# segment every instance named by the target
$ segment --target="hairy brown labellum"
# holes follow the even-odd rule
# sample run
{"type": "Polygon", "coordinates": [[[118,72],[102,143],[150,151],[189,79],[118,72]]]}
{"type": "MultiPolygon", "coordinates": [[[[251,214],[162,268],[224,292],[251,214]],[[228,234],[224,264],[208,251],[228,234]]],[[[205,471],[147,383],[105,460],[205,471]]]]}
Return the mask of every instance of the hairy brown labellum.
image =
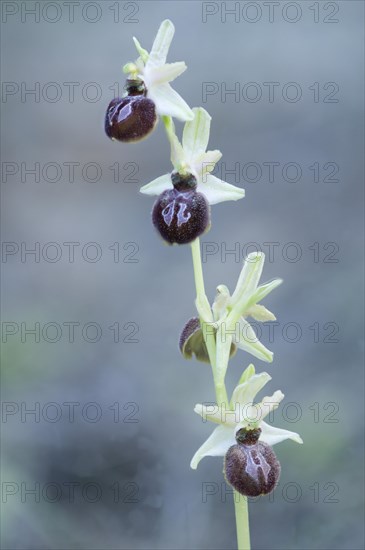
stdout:
{"type": "Polygon", "coordinates": [[[279,480],[281,469],[280,464],[273,450],[268,444],[258,441],[261,430],[250,430],[242,429],[237,433],[236,438],[237,444],[230,447],[226,454],[224,464],[224,470],[227,482],[235,488],[240,494],[251,497],[267,494],[274,490],[279,480]]]}
{"type": "Polygon", "coordinates": [[[163,192],[158,198],[154,205],[152,213],[152,220],[154,225],[164,240],[170,244],[186,244],[193,241],[210,228],[210,207],[204,195],[194,190],[181,192],[175,188],[163,192]]]}
{"type": "Polygon", "coordinates": [[[143,82],[135,80],[128,80],[126,87],[128,95],[122,98],[116,98],[111,101],[107,109],[105,120],[105,132],[111,139],[123,142],[134,142],[145,138],[152,132],[157,122],[157,116],[154,102],[145,96],[146,92],[143,82]]]}

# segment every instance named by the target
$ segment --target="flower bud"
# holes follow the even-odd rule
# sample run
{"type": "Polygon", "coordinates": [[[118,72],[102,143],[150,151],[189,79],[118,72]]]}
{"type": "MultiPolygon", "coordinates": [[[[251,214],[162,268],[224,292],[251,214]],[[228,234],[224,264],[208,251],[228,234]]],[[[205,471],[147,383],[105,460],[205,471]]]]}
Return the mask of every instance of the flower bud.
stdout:
{"type": "Polygon", "coordinates": [[[226,454],[224,462],[224,469],[226,480],[237,491],[243,495],[253,497],[269,493],[274,490],[279,480],[281,468],[278,460],[273,450],[268,444],[258,441],[261,431],[260,429],[249,430],[247,429],[241,429],[236,435],[237,444],[230,447],[226,454]]]}
{"type": "Polygon", "coordinates": [[[126,88],[127,92],[126,96],[122,98],[116,98],[111,101],[106,112],[105,123],[105,132],[111,139],[123,142],[133,142],[141,140],[148,136],[153,130],[157,122],[157,116],[154,102],[146,97],[146,91],[143,82],[139,80],[127,80],[126,88]]]}
{"type": "MultiPolygon", "coordinates": [[[[210,363],[210,359],[204,339],[203,332],[201,328],[199,318],[197,317],[193,317],[187,321],[181,333],[179,341],[179,347],[182,354],[186,359],[191,359],[194,353],[197,360],[207,363],[210,363]]],[[[230,358],[236,353],[237,349],[236,345],[232,342],[230,352],[230,358]]],[[[208,338],[215,336],[216,332],[214,328],[210,327],[209,329],[208,338]]]]}
{"type": "MultiPolygon", "coordinates": [[[[170,244],[186,244],[191,242],[210,228],[210,207],[204,195],[198,192],[193,189],[189,191],[179,191],[175,185],[174,189],[164,191],[158,198],[154,205],[152,213],[152,220],[154,225],[164,240],[170,244]]],[[[188,185],[186,182],[180,185],[188,185]]]]}

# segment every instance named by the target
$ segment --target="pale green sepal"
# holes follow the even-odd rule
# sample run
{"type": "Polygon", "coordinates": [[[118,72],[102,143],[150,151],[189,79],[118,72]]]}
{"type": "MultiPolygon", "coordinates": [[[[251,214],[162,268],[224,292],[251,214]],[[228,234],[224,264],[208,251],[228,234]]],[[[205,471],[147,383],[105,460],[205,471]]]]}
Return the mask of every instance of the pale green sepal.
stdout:
{"type": "Polygon", "coordinates": [[[171,161],[174,167],[178,172],[183,174],[185,173],[186,165],[185,153],[176,135],[174,122],[170,116],[162,116],[164,122],[168,138],[170,143],[171,153],[171,161]]]}
{"type": "Polygon", "coordinates": [[[298,433],[293,432],[283,429],[277,428],[268,424],[264,422],[261,422],[260,427],[262,431],[259,439],[271,446],[288,439],[290,439],[300,444],[304,443],[302,439],[298,433]]]}
{"type": "Polygon", "coordinates": [[[205,195],[207,199],[210,204],[215,204],[231,200],[235,201],[240,199],[244,197],[245,193],[244,189],[234,186],[216,177],[211,174],[205,174],[204,181],[202,179],[199,184],[199,191],[205,195]]]}
{"type": "Polygon", "coordinates": [[[226,373],[228,366],[229,356],[231,348],[232,342],[238,347],[236,343],[232,339],[232,334],[227,332],[224,324],[219,326],[217,331],[216,338],[216,374],[218,383],[223,383],[226,373]]]}
{"type": "Polygon", "coordinates": [[[236,287],[232,295],[231,302],[232,304],[238,301],[244,293],[246,295],[252,293],[256,289],[262,274],[265,258],[265,254],[261,252],[252,252],[245,258],[236,287]]]}
{"type": "Polygon", "coordinates": [[[257,321],[262,322],[271,321],[275,321],[276,319],[275,315],[264,306],[263,305],[255,304],[250,308],[246,311],[246,315],[251,317],[257,321]]]}
{"type": "Polygon", "coordinates": [[[239,349],[241,349],[251,354],[261,360],[267,362],[273,362],[273,353],[266,348],[258,339],[253,329],[249,323],[243,318],[242,318],[237,321],[238,325],[238,330],[236,330],[238,337],[234,337],[233,341],[239,349]]]}
{"type": "Polygon", "coordinates": [[[176,63],[165,64],[165,65],[153,68],[152,74],[149,79],[150,86],[158,86],[165,83],[172,81],[184,72],[187,68],[185,62],[174,62],[176,63]]]}
{"type": "Polygon", "coordinates": [[[235,439],[234,432],[231,426],[219,425],[210,436],[196,452],[191,461],[190,466],[192,469],[196,469],[201,459],[207,456],[225,456],[228,448],[236,443],[235,439]]]}
{"type": "Polygon", "coordinates": [[[166,61],[167,56],[170,45],[174,35],[175,29],[173,24],[170,20],[166,19],[161,24],[158,31],[153,44],[152,48],[150,52],[148,62],[156,66],[163,65],[166,61]]]}
{"type": "Polygon", "coordinates": [[[207,174],[213,171],[217,162],[221,159],[222,155],[221,151],[217,150],[212,150],[201,154],[200,156],[195,159],[194,165],[196,170],[201,176],[202,182],[206,182],[207,174]]]}
{"type": "Polygon", "coordinates": [[[204,421],[210,420],[209,421],[219,424],[222,424],[222,412],[221,407],[217,407],[219,406],[215,404],[208,405],[198,404],[194,408],[194,412],[202,417],[204,421]]]}
{"type": "Polygon", "coordinates": [[[166,82],[155,87],[150,88],[148,92],[148,97],[155,103],[157,112],[162,115],[170,116],[178,119],[182,121],[187,121],[192,120],[193,116],[194,116],[191,109],[179,94],[166,82]]]}
{"type": "Polygon", "coordinates": [[[171,174],[166,174],[159,177],[147,184],[140,188],[140,192],[144,194],[152,196],[159,195],[164,191],[170,188],[173,188],[171,180],[171,174]]]}
{"type": "Polygon", "coordinates": [[[182,144],[185,152],[188,158],[191,159],[205,153],[208,144],[210,131],[210,125],[211,117],[205,109],[196,107],[192,109],[194,116],[193,120],[185,124],[183,132],[182,144]]]}

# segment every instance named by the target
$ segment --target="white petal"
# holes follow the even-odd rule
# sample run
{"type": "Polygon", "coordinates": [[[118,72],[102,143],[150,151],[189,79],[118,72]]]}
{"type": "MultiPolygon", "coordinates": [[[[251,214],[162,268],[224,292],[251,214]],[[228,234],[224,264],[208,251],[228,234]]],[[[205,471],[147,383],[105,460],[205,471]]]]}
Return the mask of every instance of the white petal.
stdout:
{"type": "Polygon", "coordinates": [[[188,158],[192,159],[193,158],[199,156],[206,151],[209,139],[211,118],[207,111],[201,107],[199,108],[193,108],[194,118],[193,120],[185,124],[183,132],[182,144],[188,158]]]}
{"type": "Polygon", "coordinates": [[[150,88],[147,92],[147,96],[155,102],[157,114],[171,116],[183,121],[188,121],[192,119],[194,115],[191,109],[179,94],[171,88],[171,86],[167,83],[150,88]]]}
{"type": "Polygon", "coordinates": [[[173,23],[169,20],[165,19],[161,24],[158,31],[152,46],[147,64],[148,65],[159,66],[163,65],[166,61],[167,56],[168,52],[175,30],[173,23]]]}
{"type": "Polygon", "coordinates": [[[264,253],[260,252],[251,252],[245,259],[235,290],[232,296],[231,303],[235,303],[243,294],[250,294],[256,289],[262,273],[265,257],[264,253]]]}
{"type": "Polygon", "coordinates": [[[303,441],[299,434],[287,430],[274,427],[264,422],[263,421],[260,425],[262,432],[260,436],[260,440],[272,446],[273,445],[283,441],[287,439],[290,439],[298,443],[303,443],[303,441]]]}
{"type": "Polygon", "coordinates": [[[140,188],[140,192],[147,195],[159,195],[167,189],[173,188],[171,180],[171,174],[166,174],[159,177],[154,180],[148,184],[147,184],[140,188]]]}
{"type": "Polygon", "coordinates": [[[215,429],[211,435],[196,452],[191,461],[190,465],[192,469],[196,469],[201,459],[206,456],[224,456],[229,448],[236,443],[234,431],[232,427],[228,427],[224,425],[220,425],[215,429]]]}
{"type": "Polygon", "coordinates": [[[200,180],[199,179],[198,187],[198,191],[203,193],[207,199],[210,204],[215,204],[226,201],[233,200],[237,200],[243,198],[245,195],[245,191],[242,189],[229,184],[210,174],[209,174],[200,180]]]}
{"type": "Polygon", "coordinates": [[[245,406],[253,403],[255,397],[271,379],[271,377],[266,371],[261,373],[252,375],[248,380],[243,383],[238,385],[233,392],[231,402],[233,409],[237,403],[238,403],[244,407],[245,406]]]}
{"type": "Polygon", "coordinates": [[[185,62],[175,62],[177,63],[165,64],[161,66],[150,68],[146,68],[144,72],[144,80],[147,88],[162,84],[173,80],[184,72],[187,68],[185,62]]]}
{"type": "Polygon", "coordinates": [[[261,360],[268,362],[272,362],[273,358],[273,353],[264,346],[258,339],[253,329],[249,323],[245,319],[241,318],[237,322],[235,332],[233,336],[233,341],[239,349],[241,349],[251,354],[261,360]]]}
{"type": "Polygon", "coordinates": [[[284,397],[284,394],[278,389],[272,396],[268,396],[264,397],[260,403],[254,405],[253,407],[256,409],[255,414],[257,416],[259,421],[261,421],[269,414],[276,409],[277,409],[280,403],[284,397]]]}
{"type": "Polygon", "coordinates": [[[274,314],[262,305],[259,305],[255,304],[255,305],[251,307],[246,311],[246,315],[251,317],[257,321],[263,322],[268,321],[272,321],[276,320],[276,318],[274,314]]]}

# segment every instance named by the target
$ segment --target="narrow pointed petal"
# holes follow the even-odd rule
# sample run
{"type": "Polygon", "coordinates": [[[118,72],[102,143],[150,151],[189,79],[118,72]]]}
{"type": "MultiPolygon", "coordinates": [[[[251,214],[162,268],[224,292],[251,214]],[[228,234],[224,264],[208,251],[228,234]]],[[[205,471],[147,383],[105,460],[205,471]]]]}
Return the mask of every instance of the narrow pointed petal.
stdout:
{"type": "Polygon", "coordinates": [[[167,83],[148,89],[147,95],[155,104],[157,113],[161,115],[165,115],[173,117],[183,121],[188,121],[192,119],[194,115],[191,109],[179,94],[171,88],[171,86],[167,83]]]}
{"type": "Polygon", "coordinates": [[[144,71],[146,85],[151,87],[172,81],[177,77],[183,73],[187,68],[185,62],[174,62],[176,63],[167,64],[147,70],[144,71]]]}
{"type": "Polygon", "coordinates": [[[246,311],[246,315],[251,317],[257,321],[263,322],[276,320],[276,319],[275,315],[264,306],[256,304],[250,308],[246,311]]]}
{"type": "Polygon", "coordinates": [[[206,151],[209,139],[211,118],[207,111],[201,107],[192,109],[194,116],[193,120],[185,124],[183,134],[182,143],[188,157],[191,159],[202,154],[206,151]]]}
{"type": "Polygon", "coordinates": [[[151,50],[149,55],[148,64],[149,65],[159,66],[165,64],[168,52],[175,30],[173,23],[170,20],[166,19],[161,24],[158,31],[156,36],[151,50]]]}
{"type": "Polygon", "coordinates": [[[288,439],[290,439],[298,443],[302,444],[303,442],[302,438],[297,433],[293,432],[287,430],[274,427],[264,422],[259,425],[262,431],[260,436],[260,440],[266,443],[271,446],[288,439]]]}
{"type": "Polygon", "coordinates": [[[243,407],[248,404],[252,404],[256,396],[271,379],[271,377],[267,372],[263,372],[258,374],[255,374],[243,383],[237,386],[233,392],[231,401],[233,408],[237,402],[243,406],[243,407]]]}
{"type": "Polygon", "coordinates": [[[215,204],[226,201],[233,200],[239,200],[245,196],[245,191],[242,189],[229,184],[210,174],[208,174],[198,183],[199,191],[205,195],[207,199],[210,204],[215,204]]]}
{"type": "Polygon", "coordinates": [[[140,188],[140,192],[144,194],[153,196],[156,195],[160,195],[164,191],[173,187],[172,185],[171,178],[170,174],[166,174],[159,177],[147,184],[140,188]]]}
{"type": "Polygon", "coordinates": [[[220,425],[215,429],[211,435],[196,452],[191,461],[190,465],[192,469],[196,469],[201,459],[207,456],[224,456],[229,448],[236,443],[233,429],[224,425],[220,425]]]}
{"type": "Polygon", "coordinates": [[[237,385],[238,386],[246,382],[252,377],[255,375],[255,368],[253,364],[250,364],[245,370],[242,374],[237,385]]]}
{"type": "Polygon", "coordinates": [[[276,279],[272,281],[263,285],[260,285],[254,293],[253,293],[248,302],[247,305],[248,310],[252,308],[252,305],[256,304],[266,297],[266,296],[276,288],[282,284],[283,280],[281,279],[276,279]]]}
{"type": "Polygon", "coordinates": [[[265,258],[264,252],[251,252],[245,259],[235,290],[232,296],[231,303],[235,303],[244,294],[249,294],[255,291],[259,282],[263,269],[265,258]]]}
{"type": "Polygon", "coordinates": [[[235,334],[233,338],[233,342],[235,343],[238,348],[251,354],[261,360],[268,362],[272,362],[273,358],[273,353],[264,346],[258,339],[252,327],[244,318],[240,318],[237,322],[238,326],[236,331],[237,335],[235,334]]]}
{"type": "Polygon", "coordinates": [[[139,42],[136,37],[133,37],[133,40],[137,50],[143,62],[146,63],[148,60],[149,56],[148,51],[143,48],[139,42]]]}

